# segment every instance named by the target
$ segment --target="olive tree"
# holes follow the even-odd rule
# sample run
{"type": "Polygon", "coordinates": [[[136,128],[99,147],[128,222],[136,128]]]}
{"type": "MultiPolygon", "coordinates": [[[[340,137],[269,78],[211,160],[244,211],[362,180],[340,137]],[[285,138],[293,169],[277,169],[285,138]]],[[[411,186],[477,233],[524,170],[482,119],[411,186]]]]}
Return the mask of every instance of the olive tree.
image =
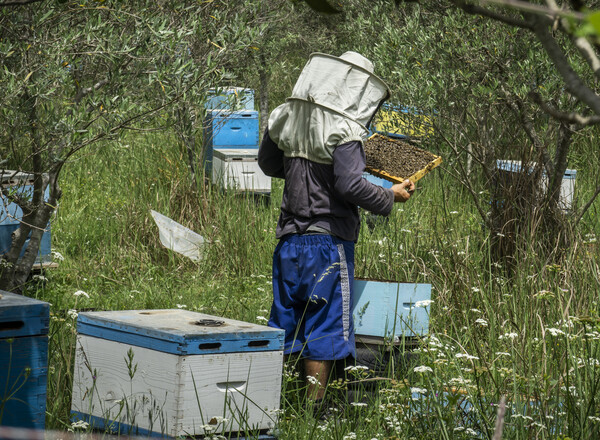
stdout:
{"type": "Polygon", "coordinates": [[[0,1],[0,57],[3,67],[0,71],[0,83],[4,92],[0,95],[0,161],[4,176],[20,171],[34,175],[32,194],[2,188],[3,204],[16,203],[23,211],[19,227],[12,235],[11,247],[3,257],[0,272],[0,289],[18,291],[28,277],[39,250],[40,239],[61,199],[60,176],[64,165],[82,149],[105,145],[129,130],[143,131],[164,128],[165,118],[156,117],[171,110],[177,103],[201,100],[203,91],[225,75],[220,66],[224,60],[249,46],[253,34],[245,32],[245,23],[252,18],[244,14],[242,7],[231,10],[224,1],[190,3],[140,0],[125,2],[99,0],[83,1],[0,1]]]}
{"type": "Polygon", "coordinates": [[[452,173],[471,197],[483,223],[490,232],[493,256],[499,260],[515,264],[517,255],[531,245],[546,255],[558,255],[569,245],[573,231],[600,192],[600,183],[579,206],[566,209],[560,198],[561,184],[574,148],[600,119],[596,85],[600,63],[598,59],[598,13],[587,12],[595,7],[595,3],[569,2],[559,5],[552,0],[543,5],[527,2],[496,0],[479,4],[478,2],[425,0],[418,2],[380,1],[362,9],[360,1],[345,3],[342,9],[346,11],[349,33],[358,28],[353,42],[380,64],[381,72],[402,104],[412,106],[431,115],[435,125],[434,135],[423,141],[426,147],[445,153],[445,171],[452,173]],[[519,161],[521,166],[506,173],[496,167],[499,159],[519,161]]]}

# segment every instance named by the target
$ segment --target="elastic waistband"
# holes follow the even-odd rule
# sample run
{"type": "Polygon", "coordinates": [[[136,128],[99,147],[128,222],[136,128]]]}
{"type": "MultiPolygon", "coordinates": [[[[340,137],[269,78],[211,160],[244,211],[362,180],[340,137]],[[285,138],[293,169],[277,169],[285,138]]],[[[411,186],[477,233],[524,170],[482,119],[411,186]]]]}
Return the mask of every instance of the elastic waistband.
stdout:
{"type": "Polygon", "coordinates": [[[280,240],[280,242],[284,242],[309,245],[312,244],[353,244],[352,241],[343,240],[336,236],[330,234],[318,233],[307,233],[303,234],[290,234],[283,236],[280,240]]]}

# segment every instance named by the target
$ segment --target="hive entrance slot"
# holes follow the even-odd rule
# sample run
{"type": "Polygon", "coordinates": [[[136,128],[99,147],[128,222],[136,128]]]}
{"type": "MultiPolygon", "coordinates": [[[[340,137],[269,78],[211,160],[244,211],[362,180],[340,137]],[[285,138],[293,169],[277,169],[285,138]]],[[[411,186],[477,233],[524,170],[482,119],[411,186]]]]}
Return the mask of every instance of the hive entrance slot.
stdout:
{"type": "Polygon", "coordinates": [[[9,321],[5,322],[0,322],[0,331],[4,331],[17,330],[21,329],[24,325],[24,321],[9,321]]]}
{"type": "Polygon", "coordinates": [[[205,343],[199,344],[199,349],[202,350],[213,350],[218,349],[221,347],[221,343],[217,343],[216,342],[212,343],[205,343]]]}
{"type": "Polygon", "coordinates": [[[248,343],[248,347],[261,347],[268,346],[269,342],[269,340],[259,340],[255,341],[251,341],[248,343]]]}

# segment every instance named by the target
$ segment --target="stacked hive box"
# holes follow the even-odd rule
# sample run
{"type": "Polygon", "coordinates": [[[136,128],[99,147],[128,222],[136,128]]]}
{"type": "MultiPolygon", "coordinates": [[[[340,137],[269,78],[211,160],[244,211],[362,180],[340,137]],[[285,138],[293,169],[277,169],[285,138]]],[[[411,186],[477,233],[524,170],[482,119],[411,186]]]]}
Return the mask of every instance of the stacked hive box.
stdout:
{"type": "MultiPolygon", "coordinates": [[[[12,234],[20,225],[23,215],[22,209],[15,203],[6,198],[4,194],[0,194],[0,236],[0,255],[7,253],[10,248],[12,240],[12,234]]],[[[18,195],[30,200],[33,193],[33,174],[14,171],[12,170],[5,170],[0,173],[0,184],[4,188],[18,195]]],[[[41,241],[36,264],[43,264],[51,261],[51,244],[50,225],[48,224],[41,241]]],[[[22,250],[21,257],[23,254],[28,244],[29,238],[22,250]]],[[[46,187],[45,200],[48,199],[49,191],[46,187]]]]}
{"type": "Polygon", "coordinates": [[[79,313],[77,329],[78,331],[72,402],[73,418],[88,421],[95,427],[128,434],[149,434],[175,437],[216,433],[257,432],[272,427],[279,407],[283,359],[283,331],[267,327],[178,309],[79,313]]]}
{"type": "MultiPolygon", "coordinates": [[[[496,183],[496,188],[511,188],[520,178],[533,176],[537,164],[534,162],[530,163],[527,170],[522,166],[521,161],[511,160],[496,160],[496,168],[498,172],[496,183]]],[[[573,197],[575,190],[575,185],[577,170],[571,169],[566,169],[561,184],[559,198],[558,202],[559,208],[566,212],[571,210],[573,197]]],[[[541,185],[541,192],[545,195],[548,185],[548,178],[544,170],[539,185],[541,185]]]]}
{"type": "Polygon", "coordinates": [[[254,104],[253,91],[248,89],[233,88],[218,90],[214,90],[209,93],[209,98],[206,103],[206,117],[204,123],[204,166],[206,174],[211,177],[212,182],[226,188],[264,194],[271,194],[271,179],[264,175],[258,166],[259,127],[258,112],[254,110],[254,104]]]}
{"type": "Polygon", "coordinates": [[[406,365],[412,361],[410,352],[405,350],[415,347],[419,337],[427,335],[429,326],[428,302],[431,297],[431,284],[403,283],[355,279],[353,286],[353,315],[356,338],[356,362],[360,365],[367,366],[381,374],[385,373],[391,360],[394,359],[397,366],[406,365]]]}
{"type": "Polygon", "coordinates": [[[41,301],[0,290],[0,381],[2,385],[0,389],[0,426],[7,426],[43,430],[45,426],[46,395],[48,352],[49,304],[41,301]]]}
{"type": "Polygon", "coordinates": [[[354,283],[353,302],[353,314],[357,339],[370,340],[388,340],[394,342],[398,342],[400,338],[422,336],[428,334],[428,324],[429,320],[426,305],[431,297],[431,284],[402,283],[355,279],[354,283]]]}

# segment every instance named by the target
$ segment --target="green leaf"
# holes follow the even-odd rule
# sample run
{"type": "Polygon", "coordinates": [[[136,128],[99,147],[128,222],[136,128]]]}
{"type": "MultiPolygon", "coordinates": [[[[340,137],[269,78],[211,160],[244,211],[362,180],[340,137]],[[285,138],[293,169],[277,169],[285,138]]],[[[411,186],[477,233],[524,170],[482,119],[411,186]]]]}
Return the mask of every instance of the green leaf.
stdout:
{"type": "Polygon", "coordinates": [[[591,24],[597,35],[600,35],[600,11],[596,11],[596,12],[591,13],[586,16],[586,21],[590,24],[591,24]]]}

